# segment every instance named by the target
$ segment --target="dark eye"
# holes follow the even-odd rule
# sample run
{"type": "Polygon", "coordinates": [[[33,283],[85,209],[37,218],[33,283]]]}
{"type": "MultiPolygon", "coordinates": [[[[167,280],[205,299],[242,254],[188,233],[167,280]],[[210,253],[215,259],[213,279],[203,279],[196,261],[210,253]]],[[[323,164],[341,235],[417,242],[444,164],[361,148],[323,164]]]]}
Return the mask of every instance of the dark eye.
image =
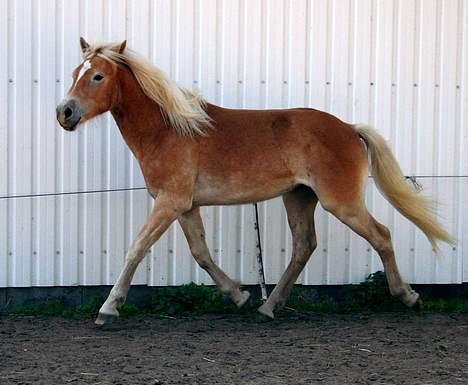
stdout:
{"type": "Polygon", "coordinates": [[[104,76],[100,74],[96,74],[93,78],[93,80],[98,82],[102,80],[103,80],[104,76]]]}

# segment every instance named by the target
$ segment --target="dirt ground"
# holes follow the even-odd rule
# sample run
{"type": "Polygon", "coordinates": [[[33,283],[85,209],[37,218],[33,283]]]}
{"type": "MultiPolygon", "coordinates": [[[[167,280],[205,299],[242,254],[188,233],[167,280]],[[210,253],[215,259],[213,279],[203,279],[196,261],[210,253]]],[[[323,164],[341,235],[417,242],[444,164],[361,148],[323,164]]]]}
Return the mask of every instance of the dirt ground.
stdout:
{"type": "Polygon", "coordinates": [[[124,320],[99,328],[90,321],[79,321],[59,318],[9,317],[0,318],[0,381],[1,385],[38,384],[168,384],[364,384],[468,384],[468,315],[431,314],[427,315],[389,313],[391,314],[302,316],[298,315],[283,315],[271,323],[243,316],[208,316],[183,319],[156,319],[148,318],[124,320]]]}

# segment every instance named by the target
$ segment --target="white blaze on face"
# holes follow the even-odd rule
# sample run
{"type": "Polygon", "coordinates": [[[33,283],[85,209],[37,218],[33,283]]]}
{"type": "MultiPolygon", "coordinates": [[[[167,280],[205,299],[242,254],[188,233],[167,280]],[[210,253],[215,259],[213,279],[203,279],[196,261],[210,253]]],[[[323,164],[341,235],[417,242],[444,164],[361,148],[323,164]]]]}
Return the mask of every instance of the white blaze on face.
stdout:
{"type": "Polygon", "coordinates": [[[81,69],[76,80],[76,83],[74,84],[77,84],[83,75],[90,69],[91,69],[91,65],[90,60],[86,60],[83,64],[81,69]]]}

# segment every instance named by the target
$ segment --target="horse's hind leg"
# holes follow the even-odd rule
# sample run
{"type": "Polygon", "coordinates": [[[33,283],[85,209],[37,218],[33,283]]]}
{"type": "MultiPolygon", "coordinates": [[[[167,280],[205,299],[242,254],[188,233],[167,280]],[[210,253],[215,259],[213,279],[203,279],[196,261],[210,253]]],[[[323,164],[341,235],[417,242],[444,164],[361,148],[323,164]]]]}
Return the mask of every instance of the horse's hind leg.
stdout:
{"type": "Polygon", "coordinates": [[[363,203],[352,205],[345,204],[341,205],[335,205],[332,207],[323,206],[349,227],[368,241],[378,253],[382,261],[391,294],[400,299],[403,303],[409,307],[422,303],[419,299],[419,294],[412,290],[409,284],[404,281],[399,272],[392,245],[390,231],[372,217],[363,203]]]}
{"type": "Polygon", "coordinates": [[[274,318],[273,312],[275,308],[284,306],[293,286],[299,275],[304,268],[312,253],[316,247],[316,238],[314,220],[314,213],[317,202],[317,198],[314,192],[309,188],[305,186],[300,186],[294,190],[283,195],[283,199],[287,212],[289,225],[292,233],[293,247],[292,258],[285,272],[265,303],[257,311],[271,318],[274,318]]]}
{"type": "Polygon", "coordinates": [[[239,283],[231,279],[215,264],[210,255],[205,239],[205,232],[202,220],[200,215],[199,208],[195,208],[179,217],[179,222],[183,230],[189,245],[192,255],[201,267],[206,270],[221,291],[229,296],[236,305],[240,307],[247,301],[250,295],[248,291],[241,291],[239,283]]]}

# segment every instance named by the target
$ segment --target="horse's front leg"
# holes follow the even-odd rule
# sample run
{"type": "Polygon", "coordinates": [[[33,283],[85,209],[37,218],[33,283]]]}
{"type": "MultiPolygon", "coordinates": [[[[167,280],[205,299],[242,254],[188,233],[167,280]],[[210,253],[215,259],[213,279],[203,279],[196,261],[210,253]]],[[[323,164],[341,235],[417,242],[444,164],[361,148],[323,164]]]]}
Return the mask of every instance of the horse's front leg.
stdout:
{"type": "Polygon", "coordinates": [[[240,291],[240,283],[232,280],[226,273],[217,266],[212,259],[205,239],[205,232],[199,208],[195,208],[190,211],[185,213],[179,217],[179,222],[185,235],[193,256],[197,262],[211,277],[221,291],[230,297],[235,304],[239,307],[243,306],[250,296],[249,291],[240,291]]]}
{"type": "Polygon", "coordinates": [[[177,217],[187,209],[187,205],[176,203],[174,199],[166,199],[162,196],[158,196],[154,206],[146,222],[133,242],[127,253],[124,266],[119,276],[108,297],[100,309],[95,323],[101,325],[119,316],[117,308],[124,303],[133,277],[137,267],[150,248],[160,237],[177,217]]]}

